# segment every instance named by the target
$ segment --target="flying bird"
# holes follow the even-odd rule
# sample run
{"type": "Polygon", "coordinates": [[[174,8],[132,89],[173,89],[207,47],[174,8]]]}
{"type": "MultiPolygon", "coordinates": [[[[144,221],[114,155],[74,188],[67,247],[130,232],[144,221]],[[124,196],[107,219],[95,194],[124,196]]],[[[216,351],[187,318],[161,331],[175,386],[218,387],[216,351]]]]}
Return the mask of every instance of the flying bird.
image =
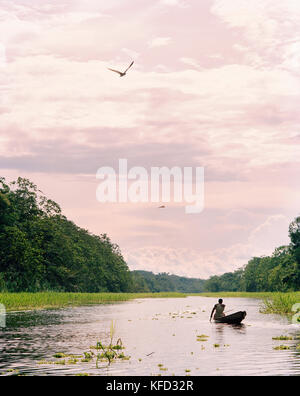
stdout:
{"type": "Polygon", "coordinates": [[[119,74],[121,76],[119,77],[124,77],[129,69],[133,66],[134,62],[134,60],[127,69],[123,72],[121,72],[117,70],[109,68],[107,69],[109,70],[119,74]]]}

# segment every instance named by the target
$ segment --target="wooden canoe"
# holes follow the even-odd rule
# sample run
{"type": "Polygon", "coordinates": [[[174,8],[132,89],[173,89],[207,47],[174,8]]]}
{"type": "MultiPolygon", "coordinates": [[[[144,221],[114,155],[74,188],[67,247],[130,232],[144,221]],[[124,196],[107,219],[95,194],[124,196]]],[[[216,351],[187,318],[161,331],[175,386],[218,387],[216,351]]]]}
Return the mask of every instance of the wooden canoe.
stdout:
{"type": "Polygon", "coordinates": [[[215,320],[216,323],[220,323],[235,324],[239,324],[243,321],[246,316],[246,312],[244,311],[241,311],[225,316],[219,319],[215,320]]]}

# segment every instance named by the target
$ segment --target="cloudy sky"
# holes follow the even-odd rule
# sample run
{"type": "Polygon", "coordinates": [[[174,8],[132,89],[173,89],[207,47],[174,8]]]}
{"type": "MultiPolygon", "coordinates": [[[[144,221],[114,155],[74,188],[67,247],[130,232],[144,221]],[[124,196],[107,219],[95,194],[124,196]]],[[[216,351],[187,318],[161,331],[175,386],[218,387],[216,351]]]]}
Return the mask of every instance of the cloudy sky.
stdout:
{"type": "Polygon", "coordinates": [[[31,178],[46,195],[59,203],[67,216],[78,224],[96,234],[107,233],[120,247],[131,269],[142,269],[203,278],[237,269],[255,255],[270,254],[275,247],[288,242],[288,225],[300,212],[300,131],[300,79],[300,0],[74,0],[0,0],[0,175],[12,180],[19,176],[31,178]],[[205,167],[205,210],[197,215],[185,215],[184,205],[170,203],[165,210],[159,210],[154,203],[101,204],[96,200],[97,168],[105,166],[117,167],[119,158],[127,158],[129,167],[142,166],[148,170],[154,166],[205,167]],[[136,63],[123,80],[106,67],[125,69],[133,59],[136,63]]]}

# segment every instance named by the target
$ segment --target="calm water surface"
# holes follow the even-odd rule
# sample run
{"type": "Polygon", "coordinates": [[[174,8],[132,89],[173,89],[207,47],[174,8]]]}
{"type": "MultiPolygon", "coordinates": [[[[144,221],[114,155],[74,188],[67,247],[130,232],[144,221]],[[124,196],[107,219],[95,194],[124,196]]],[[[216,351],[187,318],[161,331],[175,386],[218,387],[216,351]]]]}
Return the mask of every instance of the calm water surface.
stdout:
{"type": "Polygon", "coordinates": [[[80,373],[88,373],[92,375],[131,375],[135,376],[154,375],[186,375],[188,369],[190,375],[300,375],[300,350],[296,350],[296,345],[300,343],[299,339],[291,341],[274,341],[272,337],[287,335],[300,338],[300,329],[298,325],[292,325],[287,318],[274,315],[264,315],[259,313],[260,300],[250,299],[226,298],[225,303],[228,311],[247,310],[247,316],[243,325],[237,327],[229,325],[210,323],[209,318],[212,307],[216,302],[215,298],[195,297],[174,299],[141,299],[124,303],[32,312],[8,313],[6,329],[0,329],[0,375],[11,375],[10,370],[19,370],[19,374],[34,375],[72,375],[80,373]],[[112,320],[116,321],[115,341],[120,337],[126,349],[125,354],[131,356],[130,361],[121,361],[111,364],[108,368],[103,362],[100,369],[96,369],[95,362],[85,363],[80,362],[75,365],[42,365],[37,362],[45,359],[54,361],[53,355],[58,352],[73,354],[82,354],[99,341],[108,342],[110,325],[112,320]],[[203,334],[209,336],[206,342],[197,342],[197,336],[203,334]],[[278,345],[290,345],[290,350],[273,350],[278,345]],[[160,371],[159,364],[163,364],[167,371],[160,371]]]}

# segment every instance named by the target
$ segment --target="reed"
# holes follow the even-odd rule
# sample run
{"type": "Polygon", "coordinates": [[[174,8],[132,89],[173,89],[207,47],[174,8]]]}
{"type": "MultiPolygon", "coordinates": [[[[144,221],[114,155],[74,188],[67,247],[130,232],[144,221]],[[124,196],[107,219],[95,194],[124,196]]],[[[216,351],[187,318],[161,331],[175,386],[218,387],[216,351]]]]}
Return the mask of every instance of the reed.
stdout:
{"type": "Polygon", "coordinates": [[[288,293],[273,293],[269,296],[263,300],[262,311],[263,313],[274,314],[293,314],[292,308],[295,303],[300,303],[300,292],[292,292],[288,293]]]}
{"type": "Polygon", "coordinates": [[[37,310],[42,309],[51,309],[80,306],[85,305],[114,303],[127,301],[142,298],[183,298],[189,296],[209,297],[220,298],[253,298],[262,300],[261,308],[261,312],[266,313],[287,314],[291,314],[293,305],[300,302],[300,292],[283,293],[261,292],[228,292],[189,294],[171,292],[157,293],[72,293],[50,292],[44,292],[40,293],[0,293],[0,303],[4,305],[7,312],[12,311],[37,310]]]}
{"type": "Polygon", "coordinates": [[[300,302],[300,291],[296,292],[285,292],[287,293],[279,292],[224,292],[212,293],[212,292],[197,294],[192,294],[204,297],[225,298],[253,298],[261,300],[260,312],[267,314],[276,314],[287,315],[296,314],[292,310],[293,305],[300,302]]]}
{"type": "Polygon", "coordinates": [[[103,304],[126,301],[141,298],[182,298],[187,296],[181,293],[103,293],[71,293],[49,292],[43,292],[41,293],[0,293],[0,303],[4,305],[7,312],[12,311],[18,311],[61,308],[97,304],[103,304]]]}
{"type": "Polygon", "coordinates": [[[270,292],[226,292],[220,291],[222,292],[208,292],[188,294],[188,295],[204,297],[213,297],[218,299],[219,298],[248,298],[263,299],[267,297],[269,297],[274,293],[270,292]]]}

